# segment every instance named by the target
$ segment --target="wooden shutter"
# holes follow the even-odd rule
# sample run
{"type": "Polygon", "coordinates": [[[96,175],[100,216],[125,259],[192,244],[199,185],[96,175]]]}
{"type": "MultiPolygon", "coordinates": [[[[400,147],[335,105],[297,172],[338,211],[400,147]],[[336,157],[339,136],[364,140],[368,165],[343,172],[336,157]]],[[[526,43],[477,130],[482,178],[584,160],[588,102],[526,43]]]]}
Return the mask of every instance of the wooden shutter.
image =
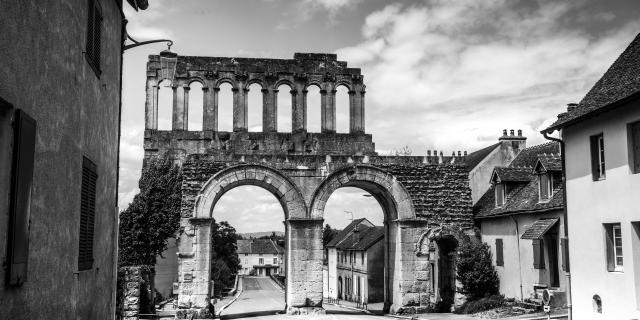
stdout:
{"type": "Polygon", "coordinates": [[[630,142],[629,147],[630,149],[632,162],[630,164],[632,168],[632,173],[640,173],[640,121],[634,123],[630,125],[630,142]]]}
{"type": "Polygon", "coordinates": [[[497,239],[495,240],[496,254],[496,265],[499,266],[504,266],[503,249],[503,239],[497,239]]]}
{"type": "Polygon", "coordinates": [[[561,239],[562,255],[562,270],[568,272],[570,272],[569,248],[569,239],[565,237],[561,239]]]}
{"type": "Polygon", "coordinates": [[[81,203],[80,222],[79,241],[78,270],[84,270],[91,269],[93,261],[93,245],[94,231],[95,209],[96,186],[97,178],[96,168],[95,164],[85,157],[83,157],[82,179],[81,192],[81,203]]]}
{"type": "Polygon", "coordinates": [[[591,161],[592,177],[594,181],[595,181],[599,180],[600,176],[599,171],[599,156],[598,139],[599,135],[595,135],[597,136],[591,136],[590,139],[590,151],[591,161]]]}
{"type": "Polygon", "coordinates": [[[540,201],[545,201],[549,200],[549,179],[548,175],[545,173],[539,175],[539,185],[540,201]]]}
{"type": "Polygon", "coordinates": [[[97,0],[88,0],[88,17],[87,38],[85,51],[85,55],[91,67],[93,68],[97,75],[100,75],[101,45],[101,40],[102,20],[103,20],[101,8],[97,0]]]}
{"type": "Polygon", "coordinates": [[[606,224],[605,226],[606,240],[606,244],[607,270],[610,271],[614,271],[615,269],[614,258],[614,254],[613,249],[614,251],[613,234],[613,229],[611,224],[606,224]]]}
{"type": "Polygon", "coordinates": [[[9,216],[7,264],[7,276],[8,284],[12,286],[20,285],[27,280],[27,269],[29,245],[30,211],[30,205],[33,175],[36,138],[36,121],[21,110],[17,110],[15,114],[14,127],[14,148],[13,152],[9,216]]]}
{"type": "Polygon", "coordinates": [[[544,250],[543,243],[542,239],[535,239],[533,240],[532,241],[533,248],[534,268],[537,269],[544,269],[545,265],[544,260],[544,250]]]}

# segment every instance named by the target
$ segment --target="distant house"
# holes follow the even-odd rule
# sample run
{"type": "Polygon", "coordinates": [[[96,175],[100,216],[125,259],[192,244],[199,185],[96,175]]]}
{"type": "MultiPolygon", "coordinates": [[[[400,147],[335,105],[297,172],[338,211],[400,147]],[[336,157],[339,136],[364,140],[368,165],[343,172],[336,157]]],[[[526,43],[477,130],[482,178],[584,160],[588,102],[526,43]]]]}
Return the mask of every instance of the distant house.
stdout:
{"type": "Polygon", "coordinates": [[[237,253],[240,261],[241,267],[239,274],[244,275],[249,275],[268,276],[272,274],[279,274],[284,272],[283,266],[284,254],[284,248],[279,245],[274,241],[270,239],[251,239],[247,240],[237,240],[237,253]]]}
{"type": "Polygon", "coordinates": [[[640,319],[640,313],[640,35],[638,35],[602,77],[577,105],[571,103],[566,113],[560,114],[557,121],[542,132],[547,135],[559,130],[565,151],[568,229],[571,282],[571,296],[574,319],[640,319]]]}
{"type": "Polygon", "coordinates": [[[520,300],[533,299],[541,300],[541,290],[546,289],[552,290],[554,305],[565,305],[567,281],[561,270],[564,263],[560,257],[560,238],[563,225],[563,211],[564,205],[562,183],[562,170],[559,143],[552,142],[523,149],[516,156],[507,166],[495,166],[488,182],[490,186],[474,206],[474,216],[477,224],[480,228],[482,240],[490,246],[494,265],[500,278],[500,292],[506,296],[520,300]]]}
{"type": "Polygon", "coordinates": [[[384,240],[384,227],[374,225],[366,219],[362,218],[353,221],[326,245],[327,255],[327,273],[326,277],[328,285],[324,295],[333,298],[359,302],[365,302],[372,303],[384,301],[384,240]]]}

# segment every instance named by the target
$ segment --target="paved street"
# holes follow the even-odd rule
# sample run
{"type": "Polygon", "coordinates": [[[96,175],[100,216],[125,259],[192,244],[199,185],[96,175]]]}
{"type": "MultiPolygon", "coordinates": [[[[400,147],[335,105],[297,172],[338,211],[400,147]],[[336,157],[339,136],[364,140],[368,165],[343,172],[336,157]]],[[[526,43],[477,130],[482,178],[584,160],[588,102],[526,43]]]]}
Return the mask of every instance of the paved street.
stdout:
{"type": "Polygon", "coordinates": [[[284,310],[284,293],[269,277],[246,277],[242,279],[242,292],[236,301],[232,303],[229,307],[221,312],[221,319],[231,319],[264,315],[273,315],[284,310]]]}

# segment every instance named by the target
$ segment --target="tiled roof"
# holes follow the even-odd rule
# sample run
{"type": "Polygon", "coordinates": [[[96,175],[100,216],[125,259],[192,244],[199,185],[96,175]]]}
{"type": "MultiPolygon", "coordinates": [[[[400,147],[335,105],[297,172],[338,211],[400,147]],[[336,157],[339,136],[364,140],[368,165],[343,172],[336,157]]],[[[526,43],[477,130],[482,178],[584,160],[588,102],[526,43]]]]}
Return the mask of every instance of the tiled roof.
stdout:
{"type": "Polygon", "coordinates": [[[346,227],[335,236],[325,247],[336,247],[346,236],[350,234],[353,229],[357,226],[360,228],[370,227],[374,225],[365,218],[362,218],[354,220],[346,227]]]}
{"type": "Polygon", "coordinates": [[[552,154],[548,155],[545,155],[539,156],[538,160],[535,167],[539,164],[543,167],[545,171],[562,171],[562,163],[561,156],[558,154],[552,154]]]}
{"type": "Polygon", "coordinates": [[[563,208],[563,191],[560,184],[553,190],[552,195],[548,202],[539,202],[539,189],[537,175],[533,174],[533,165],[537,162],[540,157],[544,158],[555,152],[559,152],[559,144],[554,142],[544,144],[535,146],[522,150],[511,163],[507,168],[519,169],[515,171],[524,176],[526,172],[529,179],[523,182],[515,183],[507,181],[507,195],[505,204],[501,207],[496,208],[495,201],[495,187],[492,185],[478,201],[474,207],[474,216],[477,218],[485,218],[515,214],[526,212],[538,212],[542,211],[555,210],[563,208]]]}
{"type": "Polygon", "coordinates": [[[495,149],[500,146],[501,142],[499,142],[495,144],[476,151],[471,153],[466,156],[466,160],[465,161],[467,165],[468,170],[470,171],[473,169],[495,149]]]}
{"type": "Polygon", "coordinates": [[[640,92],[640,35],[639,33],[622,54],[616,60],[599,80],[572,111],[559,115],[557,120],[548,128],[543,131],[549,132],[559,129],[586,116],[606,109],[614,103],[640,92]]]}
{"type": "Polygon", "coordinates": [[[380,226],[376,226],[372,227],[368,227],[363,230],[360,230],[356,232],[353,232],[346,236],[337,246],[338,249],[345,250],[366,250],[374,244],[380,240],[384,238],[384,227],[380,226]]]}
{"type": "Polygon", "coordinates": [[[249,254],[279,254],[284,252],[284,249],[273,241],[269,239],[251,239],[249,240],[237,240],[237,253],[240,254],[248,253],[249,254]]]}
{"type": "Polygon", "coordinates": [[[495,167],[493,174],[497,176],[501,182],[528,182],[531,178],[532,171],[528,168],[510,167],[495,167]]]}
{"type": "Polygon", "coordinates": [[[544,234],[550,229],[558,222],[559,218],[552,218],[548,219],[540,219],[536,221],[522,234],[521,239],[541,239],[544,234]]]}

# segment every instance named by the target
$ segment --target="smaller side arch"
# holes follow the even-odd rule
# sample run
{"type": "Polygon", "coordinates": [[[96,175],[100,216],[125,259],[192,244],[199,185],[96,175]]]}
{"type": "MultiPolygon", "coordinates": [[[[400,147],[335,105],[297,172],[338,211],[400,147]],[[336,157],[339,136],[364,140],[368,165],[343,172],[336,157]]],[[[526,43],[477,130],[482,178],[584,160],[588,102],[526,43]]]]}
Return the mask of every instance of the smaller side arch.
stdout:
{"type": "Polygon", "coordinates": [[[462,242],[465,235],[463,230],[457,226],[445,224],[445,225],[436,226],[428,229],[419,236],[418,240],[415,245],[415,252],[417,256],[428,256],[430,251],[431,252],[435,251],[435,243],[440,239],[447,237],[451,237],[455,239],[458,244],[462,242]]]}
{"type": "Polygon", "coordinates": [[[274,85],[274,89],[278,89],[278,87],[284,84],[290,87],[291,90],[295,90],[295,88],[296,88],[294,84],[291,80],[284,78],[280,78],[282,79],[278,79],[274,85]]]}
{"type": "Polygon", "coordinates": [[[228,78],[222,78],[215,82],[215,88],[217,88],[219,89],[221,84],[227,83],[231,85],[233,89],[234,88],[237,88],[237,85],[234,79],[228,78]]]}
{"type": "Polygon", "coordinates": [[[193,77],[188,79],[187,86],[191,86],[192,83],[196,82],[200,83],[204,88],[206,85],[204,79],[203,79],[199,77],[193,77]]]}
{"type": "Polygon", "coordinates": [[[261,86],[261,88],[265,88],[263,80],[259,78],[252,78],[247,81],[244,87],[245,90],[249,90],[249,87],[253,84],[257,84],[261,86]]]}
{"type": "Polygon", "coordinates": [[[308,90],[310,87],[315,86],[320,90],[324,89],[323,88],[321,83],[316,81],[311,81],[306,84],[304,90],[308,90]]]}
{"type": "Polygon", "coordinates": [[[333,90],[338,90],[336,89],[340,86],[343,86],[347,88],[350,91],[352,91],[353,86],[352,86],[351,82],[343,80],[340,80],[335,83],[332,89],[333,90]]]}

